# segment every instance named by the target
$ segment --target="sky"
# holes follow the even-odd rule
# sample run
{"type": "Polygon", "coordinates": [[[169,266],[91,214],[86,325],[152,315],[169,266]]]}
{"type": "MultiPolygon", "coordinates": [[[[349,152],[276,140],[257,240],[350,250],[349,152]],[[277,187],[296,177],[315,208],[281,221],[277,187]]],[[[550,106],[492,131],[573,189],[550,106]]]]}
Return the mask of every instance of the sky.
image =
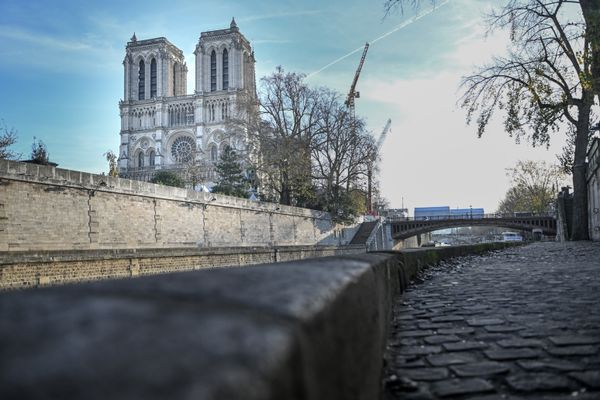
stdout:
{"type": "Polygon", "coordinates": [[[477,138],[475,126],[466,126],[465,113],[458,105],[461,78],[505,51],[508,41],[507,33],[488,34],[483,17],[498,0],[441,0],[433,10],[426,0],[420,10],[405,9],[404,14],[394,13],[385,17],[382,0],[276,0],[221,0],[165,1],[17,0],[2,0],[0,7],[0,118],[5,126],[18,130],[18,144],[13,148],[28,158],[34,137],[46,143],[51,160],[63,168],[99,173],[109,169],[103,155],[107,150],[118,151],[120,122],[118,103],[123,96],[123,61],[126,44],[134,32],[139,40],[163,36],[183,50],[188,66],[188,93],[193,93],[194,50],[201,32],[228,27],[232,16],[255,49],[257,79],[272,73],[277,66],[308,75],[306,82],[312,86],[327,86],[345,95],[348,91],[361,55],[361,50],[342,58],[372,42],[356,89],[362,94],[356,101],[356,113],[367,121],[368,128],[377,139],[388,118],[392,119],[391,129],[381,149],[380,178],[382,193],[392,207],[416,207],[448,205],[453,208],[483,207],[488,212],[494,211],[511,183],[505,172],[519,160],[543,160],[554,163],[564,141],[564,134],[555,135],[549,148],[533,148],[527,143],[516,144],[504,131],[500,120],[493,120],[483,138],[477,138]]]}

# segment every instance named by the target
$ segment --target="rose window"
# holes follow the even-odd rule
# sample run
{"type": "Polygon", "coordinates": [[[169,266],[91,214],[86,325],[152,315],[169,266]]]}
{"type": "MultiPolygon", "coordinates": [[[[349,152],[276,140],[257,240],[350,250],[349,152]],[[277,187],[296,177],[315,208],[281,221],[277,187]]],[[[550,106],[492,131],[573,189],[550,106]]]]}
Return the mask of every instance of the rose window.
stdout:
{"type": "Polygon", "coordinates": [[[195,144],[192,138],[183,136],[176,139],[173,143],[171,147],[171,151],[173,158],[179,162],[187,162],[192,160],[193,154],[195,148],[195,144]]]}

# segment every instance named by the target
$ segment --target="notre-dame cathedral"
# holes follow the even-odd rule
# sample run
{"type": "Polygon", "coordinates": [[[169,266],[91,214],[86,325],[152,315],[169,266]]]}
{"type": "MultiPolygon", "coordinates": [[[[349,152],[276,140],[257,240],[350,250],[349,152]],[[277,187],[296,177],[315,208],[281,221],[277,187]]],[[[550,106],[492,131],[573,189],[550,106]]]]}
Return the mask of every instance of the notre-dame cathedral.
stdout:
{"type": "Polygon", "coordinates": [[[134,35],[127,44],[124,65],[124,97],[119,106],[121,119],[119,169],[121,176],[144,181],[150,180],[157,170],[181,171],[190,161],[202,166],[203,181],[209,184],[215,180],[214,166],[226,145],[242,151],[247,147],[247,136],[243,134],[228,135],[228,120],[236,110],[236,101],[243,93],[256,97],[255,76],[255,59],[250,43],[240,32],[233,19],[228,29],[202,32],[195,50],[195,92],[187,95],[187,69],[183,52],[164,37],[140,40],[134,35]]]}

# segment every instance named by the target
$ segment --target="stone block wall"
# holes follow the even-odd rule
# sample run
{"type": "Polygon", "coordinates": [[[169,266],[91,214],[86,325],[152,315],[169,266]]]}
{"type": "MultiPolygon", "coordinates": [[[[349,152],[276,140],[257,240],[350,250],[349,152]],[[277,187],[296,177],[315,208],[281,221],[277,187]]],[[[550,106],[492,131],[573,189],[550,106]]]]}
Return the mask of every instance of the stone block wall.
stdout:
{"type": "Polygon", "coordinates": [[[0,260],[0,290],[19,289],[91,281],[134,277],[230,266],[241,266],[337,255],[347,255],[365,253],[365,246],[346,246],[342,247],[320,246],[291,246],[289,247],[237,247],[204,249],[192,248],[168,248],[120,250],[83,250],[32,252],[8,252],[0,260]]]}
{"type": "Polygon", "coordinates": [[[328,213],[207,193],[199,193],[183,189],[45,166],[0,160],[0,252],[59,250],[164,248],[181,247],[264,246],[312,245],[319,243],[335,245],[335,240],[330,240],[335,227],[328,213]]]}

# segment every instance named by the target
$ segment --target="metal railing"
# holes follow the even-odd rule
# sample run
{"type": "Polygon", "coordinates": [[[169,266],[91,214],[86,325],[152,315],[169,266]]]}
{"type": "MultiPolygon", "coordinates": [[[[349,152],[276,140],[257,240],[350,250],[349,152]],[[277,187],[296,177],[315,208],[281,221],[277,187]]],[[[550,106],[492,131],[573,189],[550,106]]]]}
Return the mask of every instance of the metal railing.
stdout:
{"type": "Polygon", "coordinates": [[[556,218],[555,213],[547,212],[543,213],[529,212],[517,212],[515,213],[502,213],[480,214],[471,213],[457,214],[451,214],[435,216],[404,217],[389,217],[385,219],[390,222],[413,221],[436,221],[459,220],[497,219],[526,219],[534,217],[541,217],[556,218]]]}

